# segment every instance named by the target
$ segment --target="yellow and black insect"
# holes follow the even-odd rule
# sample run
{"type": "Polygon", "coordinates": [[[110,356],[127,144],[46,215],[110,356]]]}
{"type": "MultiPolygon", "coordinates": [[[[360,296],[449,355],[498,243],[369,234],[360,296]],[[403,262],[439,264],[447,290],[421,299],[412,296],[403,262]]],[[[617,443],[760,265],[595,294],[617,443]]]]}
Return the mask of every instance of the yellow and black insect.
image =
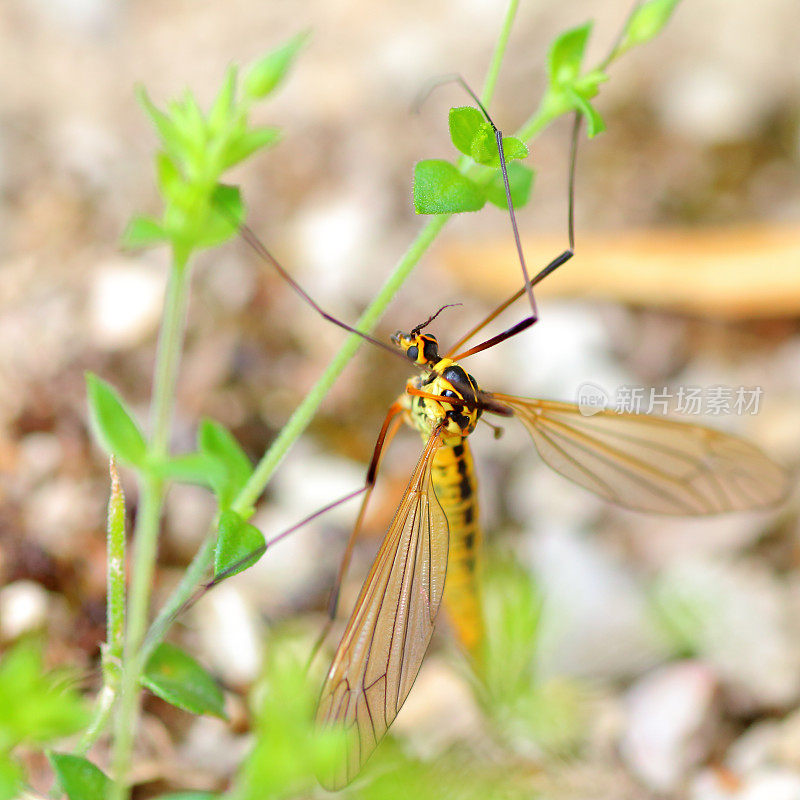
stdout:
{"type": "MultiPolygon", "coordinates": [[[[378,438],[364,487],[342,499],[364,493],[362,506],[341,565],[329,612],[334,616],[341,584],[376,476],[381,455],[403,421],[419,432],[426,444],[359,595],[322,687],[317,716],[320,726],[340,731],[343,750],[335,773],[320,778],[327,789],[341,788],[355,777],[390,727],[416,679],[443,600],[460,641],[477,659],[482,640],[477,567],[481,535],[476,497],[476,477],[468,439],[484,413],[517,418],[527,429],[542,460],[565,477],[612,502],[637,511],[664,514],[704,515],[766,507],[778,503],[788,491],[787,473],[753,445],[742,439],[701,426],[656,417],[603,410],[586,417],[575,404],[486,392],[459,362],[468,356],[486,350],[529,327],[538,320],[532,287],[573,256],[573,181],[579,116],[573,127],[569,186],[569,247],[530,280],[524,263],[502,152],[502,136],[471,91],[466,86],[495,130],[505,182],[511,223],[525,279],[523,287],[441,356],[436,337],[423,331],[439,313],[407,333],[395,333],[391,347],[326,314],[295,281],[246,227],[242,235],[320,314],[333,323],[401,356],[421,369],[388,412],[378,438]],[[469,349],[459,349],[523,293],[529,296],[532,313],[511,328],[469,349]]],[[[284,536],[322,512],[318,512],[274,539],[284,536]]]]}
{"type": "Polygon", "coordinates": [[[517,417],[529,432],[542,459],[561,474],[620,506],[651,513],[701,515],[768,507],[780,501],[787,492],[787,474],[755,446],[739,438],[701,426],[638,414],[621,414],[609,410],[585,417],[577,405],[488,393],[452,358],[439,356],[435,338],[414,332],[395,335],[392,340],[414,362],[430,369],[409,381],[404,394],[392,408],[423,435],[425,446],[382,545],[362,589],[323,686],[318,713],[320,724],[344,730],[345,751],[338,774],[325,777],[325,786],[337,789],[353,779],[388,729],[411,689],[426,651],[443,597],[462,642],[470,649],[478,648],[480,634],[474,561],[479,534],[475,496],[475,480],[468,440],[483,412],[517,417]],[[448,567],[448,550],[452,549],[455,562],[448,567]]]}

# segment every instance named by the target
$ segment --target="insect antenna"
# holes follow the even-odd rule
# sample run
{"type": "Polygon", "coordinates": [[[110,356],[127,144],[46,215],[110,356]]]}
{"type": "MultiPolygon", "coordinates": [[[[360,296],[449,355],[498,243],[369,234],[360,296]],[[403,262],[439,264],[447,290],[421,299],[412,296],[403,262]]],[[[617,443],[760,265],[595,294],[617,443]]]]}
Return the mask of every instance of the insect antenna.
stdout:
{"type": "Polygon", "coordinates": [[[416,335],[425,328],[439,316],[445,309],[453,307],[462,306],[462,303],[452,303],[444,305],[424,322],[412,329],[411,333],[412,337],[416,335]]]}
{"type": "MultiPolygon", "coordinates": [[[[340,320],[322,309],[315,301],[270,252],[249,226],[243,223],[238,226],[243,239],[264,261],[268,262],[302,299],[316,311],[321,317],[348,332],[354,334],[371,343],[400,358],[407,364],[407,357],[395,348],[376,338],[371,336],[340,320]]],[[[230,214],[224,207],[219,206],[224,212],[230,214]]]]}

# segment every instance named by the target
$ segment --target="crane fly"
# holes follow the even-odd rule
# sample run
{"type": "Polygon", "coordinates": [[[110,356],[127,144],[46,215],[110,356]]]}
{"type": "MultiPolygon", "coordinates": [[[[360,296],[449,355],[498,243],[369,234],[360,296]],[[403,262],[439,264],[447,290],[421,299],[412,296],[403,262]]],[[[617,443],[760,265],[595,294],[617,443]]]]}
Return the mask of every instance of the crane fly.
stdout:
{"type": "Polygon", "coordinates": [[[468,439],[484,412],[518,419],[528,431],[542,459],[562,475],[606,499],[633,510],[664,514],[703,515],[768,507],[782,500],[787,490],[787,474],[755,446],[739,438],[703,426],[648,416],[604,411],[585,417],[577,405],[487,392],[453,358],[440,356],[434,336],[397,333],[391,340],[414,362],[431,369],[409,380],[405,391],[392,410],[423,435],[426,444],[362,589],[323,685],[317,717],[321,725],[344,731],[344,751],[339,772],[324,779],[327,788],[340,788],[351,781],[385,734],[410,691],[431,638],[437,614],[443,598],[462,643],[475,654],[481,642],[474,559],[479,535],[474,472],[468,439]],[[449,547],[453,547],[456,585],[445,588],[449,547]]]}
{"type": "Polygon", "coordinates": [[[487,392],[459,361],[490,348],[532,326],[538,318],[532,287],[572,257],[574,248],[573,219],[575,160],[580,117],[576,112],[572,133],[569,175],[568,248],[530,279],[521,248],[502,148],[502,136],[471,89],[459,78],[455,78],[472,96],[495,131],[513,234],[525,281],[523,287],[440,356],[438,340],[425,330],[442,310],[407,333],[398,331],[387,345],[324,312],[245,225],[240,229],[244,238],[322,317],[420,368],[386,415],[363,486],[270,540],[270,545],[340,502],[363,493],[361,509],[343,557],[329,607],[330,621],[335,617],[338,594],[365,512],[384,450],[404,422],[423,437],[424,447],[352,611],[322,687],[317,713],[319,727],[341,732],[341,752],[335,772],[319,777],[326,789],[339,789],[353,780],[388,730],[412,688],[432,636],[437,616],[443,601],[461,643],[477,660],[483,640],[476,561],[481,539],[476,496],[476,477],[468,439],[485,414],[518,419],[529,433],[542,460],[561,475],[609,501],[643,513],[703,515],[770,507],[786,496],[789,476],[757,447],[740,438],[699,425],[641,414],[599,410],[586,417],[576,404],[487,392]],[[512,327],[465,351],[461,348],[523,294],[528,296],[532,312],[512,327]]]}

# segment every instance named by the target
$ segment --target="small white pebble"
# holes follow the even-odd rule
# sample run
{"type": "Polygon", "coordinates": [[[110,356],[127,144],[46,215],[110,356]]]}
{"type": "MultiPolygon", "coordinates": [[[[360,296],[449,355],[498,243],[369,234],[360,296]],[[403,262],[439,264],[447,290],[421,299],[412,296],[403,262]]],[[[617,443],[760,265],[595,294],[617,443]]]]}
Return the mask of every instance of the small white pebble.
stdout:
{"type": "Polygon", "coordinates": [[[92,337],[98,346],[108,349],[132,347],[156,329],[160,315],[165,281],[164,275],[140,262],[120,260],[102,265],[95,275],[90,289],[89,312],[92,337]]]}
{"type": "Polygon", "coordinates": [[[48,600],[47,591],[39,584],[29,580],[19,580],[8,585],[0,590],[0,635],[3,639],[12,640],[28,632],[41,627],[45,622],[48,610],[48,600]]]}
{"type": "Polygon", "coordinates": [[[220,673],[224,681],[235,685],[252,683],[260,674],[262,663],[262,633],[254,610],[245,600],[237,586],[221,585],[213,590],[196,608],[194,614],[198,624],[207,658],[220,673]]]}
{"type": "Polygon", "coordinates": [[[623,758],[636,775],[654,790],[665,792],[672,791],[681,784],[690,769],[704,760],[712,749],[718,718],[718,711],[715,701],[718,689],[716,677],[711,669],[700,662],[685,661],[669,664],[641,678],[626,695],[628,719],[620,747],[623,758]]]}

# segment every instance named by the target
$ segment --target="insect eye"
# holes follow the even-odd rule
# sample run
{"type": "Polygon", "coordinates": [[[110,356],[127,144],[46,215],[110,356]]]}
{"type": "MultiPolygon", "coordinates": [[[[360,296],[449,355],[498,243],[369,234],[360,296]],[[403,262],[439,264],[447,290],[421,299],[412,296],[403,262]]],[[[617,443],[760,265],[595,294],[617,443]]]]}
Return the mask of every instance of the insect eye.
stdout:
{"type": "Polygon", "coordinates": [[[444,397],[453,398],[457,398],[458,396],[455,391],[454,391],[450,389],[447,389],[442,392],[442,396],[444,397]]]}
{"type": "Polygon", "coordinates": [[[408,348],[406,352],[407,357],[413,362],[416,362],[419,354],[419,349],[417,345],[415,345],[408,348]]]}

